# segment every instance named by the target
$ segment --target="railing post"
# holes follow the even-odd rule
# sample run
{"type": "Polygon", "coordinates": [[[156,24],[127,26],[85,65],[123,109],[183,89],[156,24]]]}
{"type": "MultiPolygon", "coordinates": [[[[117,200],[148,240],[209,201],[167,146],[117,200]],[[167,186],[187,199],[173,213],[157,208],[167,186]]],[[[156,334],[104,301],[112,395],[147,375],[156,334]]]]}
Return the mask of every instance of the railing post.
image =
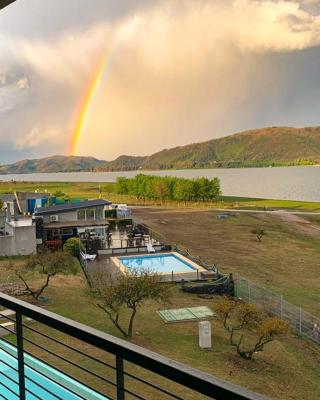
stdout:
{"type": "Polygon", "coordinates": [[[124,380],[124,369],[123,360],[121,357],[117,356],[116,357],[116,372],[117,392],[117,400],[125,400],[124,380]]]}
{"type": "Polygon", "coordinates": [[[19,386],[19,399],[21,400],[26,400],[25,381],[24,357],[23,338],[22,316],[20,313],[16,313],[16,338],[17,350],[18,364],[19,386]]]}

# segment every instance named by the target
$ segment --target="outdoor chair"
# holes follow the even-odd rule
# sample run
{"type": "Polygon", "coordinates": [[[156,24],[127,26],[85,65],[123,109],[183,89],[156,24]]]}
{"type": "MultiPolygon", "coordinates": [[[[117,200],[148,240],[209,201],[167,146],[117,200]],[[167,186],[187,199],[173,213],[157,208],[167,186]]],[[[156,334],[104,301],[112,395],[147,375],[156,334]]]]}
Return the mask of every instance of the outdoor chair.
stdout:
{"type": "Polygon", "coordinates": [[[92,255],[81,252],[80,253],[81,257],[86,260],[93,261],[96,259],[96,255],[92,255]]]}
{"type": "Polygon", "coordinates": [[[146,245],[148,253],[155,253],[155,250],[151,243],[147,243],[146,245]]]}

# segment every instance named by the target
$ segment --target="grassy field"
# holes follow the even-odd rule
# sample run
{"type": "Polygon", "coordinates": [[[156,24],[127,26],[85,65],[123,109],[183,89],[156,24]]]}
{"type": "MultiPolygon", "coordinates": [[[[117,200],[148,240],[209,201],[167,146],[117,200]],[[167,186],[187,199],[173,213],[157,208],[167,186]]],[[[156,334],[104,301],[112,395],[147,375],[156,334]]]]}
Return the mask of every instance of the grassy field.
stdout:
{"type": "MultiPolygon", "coordinates": [[[[289,301],[320,317],[320,282],[319,278],[320,270],[320,230],[312,229],[310,225],[283,221],[280,217],[268,214],[251,214],[235,213],[225,220],[219,220],[217,212],[189,210],[140,208],[134,210],[135,218],[147,224],[152,228],[165,236],[172,243],[177,243],[189,249],[193,254],[201,256],[208,262],[217,264],[224,273],[237,272],[249,279],[284,296],[289,301]],[[255,228],[262,228],[267,233],[260,244],[251,232],[255,228]]],[[[314,224],[320,224],[320,216],[309,216],[314,224]]]]}
{"type": "MultiPolygon", "coordinates": [[[[213,374],[218,377],[267,395],[275,399],[318,400],[319,365],[320,353],[314,346],[294,336],[290,336],[286,339],[276,340],[252,361],[245,361],[235,355],[234,350],[229,347],[227,335],[217,319],[212,320],[213,328],[213,351],[200,351],[197,344],[197,323],[191,322],[187,323],[165,324],[156,313],[160,306],[152,302],[148,302],[139,311],[136,321],[133,342],[149,349],[213,374]]],[[[55,277],[46,294],[50,300],[44,307],[60,314],[117,336],[120,336],[101,310],[97,308],[88,293],[81,277],[55,277]]],[[[114,378],[114,373],[108,369],[43,338],[37,334],[29,332],[26,337],[51,350],[108,378],[114,378]]],[[[51,355],[27,343],[27,350],[67,372],[75,375],[83,381],[94,386],[104,393],[113,393],[111,388],[96,378],[88,376],[85,372],[80,371],[51,355]]],[[[59,333],[50,331],[34,322],[31,327],[50,334],[68,344],[80,349],[86,353],[108,362],[114,363],[114,359],[93,348],[66,337],[59,333]]],[[[205,305],[212,306],[212,300],[201,299],[194,295],[181,293],[177,284],[172,289],[172,300],[169,308],[205,305]]],[[[191,393],[187,395],[173,384],[157,378],[148,376],[154,383],[160,384],[170,391],[176,391],[186,399],[204,399],[191,393]]],[[[144,370],[125,364],[129,371],[146,378],[148,374],[144,370]]],[[[8,272],[3,260],[0,264],[0,276],[4,279],[8,272]]],[[[150,399],[160,399],[159,394],[149,391],[143,393],[150,399]]],[[[128,379],[129,388],[135,390],[140,386],[128,379]]],[[[162,400],[167,396],[161,395],[162,400]]]]}
{"type": "Polygon", "coordinates": [[[59,190],[73,198],[83,199],[96,198],[100,196],[114,202],[125,203],[132,205],[147,205],[186,208],[186,207],[201,208],[231,208],[240,209],[263,210],[274,210],[281,209],[295,211],[303,211],[320,212],[320,202],[289,201],[285,200],[259,199],[227,196],[221,196],[219,201],[207,203],[198,203],[188,202],[187,204],[183,202],[169,201],[161,204],[157,201],[147,200],[146,201],[138,200],[132,196],[114,194],[114,184],[110,183],[100,183],[70,182],[0,182],[0,193],[10,193],[16,191],[35,191],[53,193],[59,190]]]}
{"type": "MultiPolygon", "coordinates": [[[[284,295],[287,300],[320,317],[320,284],[319,280],[320,236],[320,215],[309,215],[304,217],[312,224],[301,224],[294,221],[284,221],[279,215],[234,213],[224,221],[218,218],[219,213],[209,208],[215,207],[261,209],[283,209],[309,211],[320,210],[320,203],[290,202],[268,200],[228,198],[214,204],[168,204],[164,207],[146,207],[134,209],[134,217],[164,235],[171,241],[190,249],[193,254],[202,256],[204,260],[218,265],[223,272],[237,272],[255,282],[284,295]],[[263,228],[267,234],[260,244],[251,232],[256,227],[263,228]]],[[[252,361],[242,361],[228,345],[228,338],[219,321],[213,319],[213,351],[200,351],[197,344],[197,323],[165,324],[157,315],[158,305],[150,301],[141,308],[136,321],[134,343],[213,374],[218,377],[267,395],[275,399],[293,400],[298,399],[315,400],[319,398],[320,362],[320,348],[294,336],[275,341],[252,361]]],[[[56,277],[45,295],[49,297],[49,303],[42,304],[48,309],[116,336],[120,336],[101,310],[96,307],[81,277],[56,277]]],[[[0,185],[0,193],[16,190],[34,190],[54,192],[59,189],[75,198],[93,198],[99,196],[99,184],[93,183],[2,183],[0,185]]],[[[194,295],[182,293],[177,286],[172,286],[173,295],[170,308],[205,305],[212,306],[212,300],[201,299],[194,295]]],[[[0,259],[0,282],[16,281],[10,262],[15,265],[24,261],[20,258],[0,259]]],[[[28,344],[29,350],[56,365],[67,372],[74,373],[74,368],[28,344]]],[[[111,200],[131,204],[139,204],[136,199],[110,193],[110,185],[101,184],[102,196],[111,200]]],[[[58,338],[106,361],[112,361],[99,351],[55,333],[58,338]]],[[[57,350],[57,346],[29,331],[28,337],[38,343],[42,343],[68,358],[72,355],[62,347],[57,350]]],[[[109,372],[78,355],[73,355],[75,362],[83,363],[106,377],[112,377],[113,373],[109,372]]],[[[98,387],[103,392],[107,387],[97,380],[89,377],[83,372],[77,371],[77,375],[82,380],[98,387]]],[[[175,385],[162,381],[163,386],[173,391],[175,385]]],[[[146,372],[127,366],[144,377],[146,372]]],[[[160,399],[150,393],[146,393],[147,398],[160,399]]],[[[187,399],[199,399],[195,396],[182,395],[187,399]]],[[[136,390],[137,385],[128,380],[136,390]]],[[[49,333],[43,326],[43,332],[49,333]]],[[[37,323],[33,327],[40,328],[37,323]]]]}

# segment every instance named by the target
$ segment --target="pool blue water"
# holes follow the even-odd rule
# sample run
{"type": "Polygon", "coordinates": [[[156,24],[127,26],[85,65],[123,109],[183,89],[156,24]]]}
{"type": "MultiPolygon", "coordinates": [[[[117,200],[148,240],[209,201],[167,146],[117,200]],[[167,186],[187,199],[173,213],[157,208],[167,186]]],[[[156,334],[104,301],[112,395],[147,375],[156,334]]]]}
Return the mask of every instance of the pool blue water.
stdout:
{"type": "MultiPolygon", "coordinates": [[[[39,400],[39,398],[45,400],[80,400],[84,398],[92,400],[109,400],[61,373],[53,368],[46,365],[29,356],[25,355],[25,365],[26,400],[39,400]],[[41,371],[41,374],[33,369],[41,371]],[[33,368],[28,367],[29,363],[33,368]],[[58,380],[60,384],[56,383],[58,380]],[[64,388],[65,385],[68,389],[64,388]],[[32,393],[36,395],[35,397],[32,393]]],[[[17,361],[14,355],[16,352],[15,348],[0,340],[0,399],[6,398],[8,400],[19,400],[19,395],[17,365],[17,361]]]]}
{"type": "Polygon", "coordinates": [[[196,269],[186,261],[173,254],[158,254],[156,255],[152,255],[123,257],[119,257],[122,264],[126,267],[130,269],[145,269],[160,273],[183,272],[191,272],[196,269]]]}

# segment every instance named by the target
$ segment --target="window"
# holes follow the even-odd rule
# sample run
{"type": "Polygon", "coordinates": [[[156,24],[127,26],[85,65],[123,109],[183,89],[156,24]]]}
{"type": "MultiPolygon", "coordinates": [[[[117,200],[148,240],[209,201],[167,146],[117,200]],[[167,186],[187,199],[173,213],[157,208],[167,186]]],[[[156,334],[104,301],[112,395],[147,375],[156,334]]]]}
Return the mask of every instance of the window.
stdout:
{"type": "Polygon", "coordinates": [[[61,234],[64,235],[73,235],[73,229],[71,228],[62,228],[60,231],[61,234]]]}
{"type": "Polygon", "coordinates": [[[78,220],[85,220],[85,209],[79,209],[77,212],[77,216],[78,220]]]}
{"type": "Polygon", "coordinates": [[[103,219],[103,207],[96,207],[95,210],[95,218],[96,220],[100,220],[103,219]]]}
{"type": "Polygon", "coordinates": [[[94,208],[89,208],[91,209],[86,209],[86,219],[89,220],[94,220],[94,208]]]}

